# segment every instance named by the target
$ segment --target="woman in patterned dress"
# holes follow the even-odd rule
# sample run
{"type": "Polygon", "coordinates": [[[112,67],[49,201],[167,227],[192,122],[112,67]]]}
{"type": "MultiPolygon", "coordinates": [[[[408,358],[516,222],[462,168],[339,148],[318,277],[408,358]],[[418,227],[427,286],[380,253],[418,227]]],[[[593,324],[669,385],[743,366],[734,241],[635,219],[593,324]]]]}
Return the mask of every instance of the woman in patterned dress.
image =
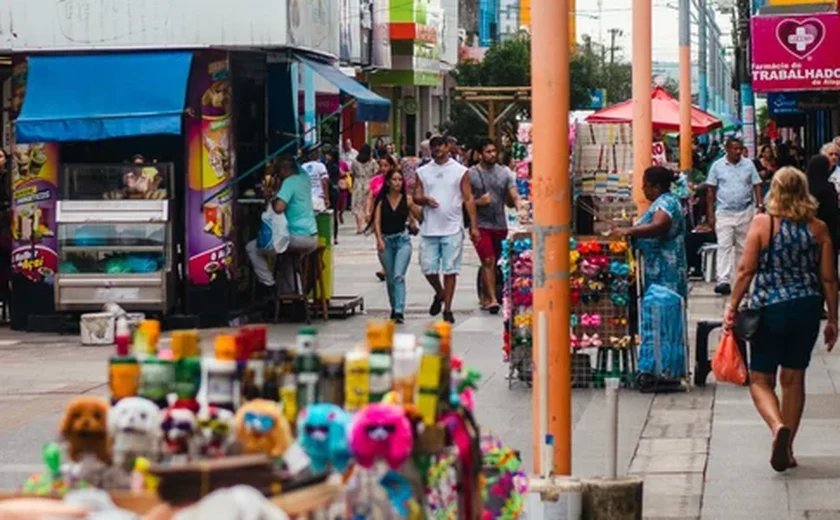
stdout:
{"type": "Polygon", "coordinates": [[[820,328],[820,318],[824,300],[828,309],[828,319],[824,331],[824,343],[830,352],[837,340],[838,286],[832,237],[827,225],[817,218],[817,201],[810,195],[808,180],[802,172],[792,167],[783,167],[772,178],[767,205],[767,214],[757,215],[752,221],[737,276],[724,317],[724,328],[728,330],[733,326],[741,302],[755,279],[749,305],[759,312],[758,326],[751,344],[750,367],[750,392],[755,406],[771,431],[773,439],[770,463],[774,470],[781,472],[798,465],[793,453],[793,442],[799,426],[805,402],[805,375],[820,328]],[[782,389],[781,406],[774,389],[778,371],[782,389]]]}
{"type": "Polygon", "coordinates": [[[612,233],[616,236],[632,238],[635,246],[643,253],[645,291],[651,284],[658,284],[675,292],[685,299],[687,298],[687,266],[685,248],[685,222],[680,199],[671,192],[671,186],[675,179],[674,173],[665,167],[655,166],[645,170],[643,181],[643,190],[647,199],[652,202],[651,206],[638,220],[634,227],[617,229],[612,233]]]}
{"type": "Polygon", "coordinates": [[[351,168],[351,174],[353,179],[352,186],[352,211],[354,215],[356,223],[356,234],[362,234],[367,224],[367,219],[366,208],[369,196],[369,186],[371,178],[377,173],[378,167],[377,161],[372,156],[372,151],[370,145],[365,144],[360,147],[358,156],[353,162],[351,168]]]}

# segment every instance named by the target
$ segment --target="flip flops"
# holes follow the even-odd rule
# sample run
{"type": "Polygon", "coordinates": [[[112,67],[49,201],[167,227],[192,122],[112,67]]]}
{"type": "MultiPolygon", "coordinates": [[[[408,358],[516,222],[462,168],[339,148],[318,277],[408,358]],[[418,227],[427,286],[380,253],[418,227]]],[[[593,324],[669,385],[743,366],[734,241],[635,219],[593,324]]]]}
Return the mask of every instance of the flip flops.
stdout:
{"type": "Polygon", "coordinates": [[[772,468],[778,472],[783,472],[791,466],[790,449],[790,444],[792,432],[790,428],[786,426],[781,426],[776,432],[774,438],[770,463],[772,468]]]}

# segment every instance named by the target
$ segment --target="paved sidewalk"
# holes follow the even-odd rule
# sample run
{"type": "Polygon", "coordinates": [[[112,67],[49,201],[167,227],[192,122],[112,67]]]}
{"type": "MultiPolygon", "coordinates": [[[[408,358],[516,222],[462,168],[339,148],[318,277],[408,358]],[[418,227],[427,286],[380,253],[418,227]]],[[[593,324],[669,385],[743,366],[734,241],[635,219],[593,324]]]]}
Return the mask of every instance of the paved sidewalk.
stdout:
{"type": "MultiPolygon", "coordinates": [[[[840,384],[840,355],[826,355],[821,349],[808,375],[808,402],[796,451],[801,468],[777,476],[768,465],[771,436],[752,407],[747,389],[728,385],[716,386],[711,377],[707,388],[654,396],[627,390],[620,391],[619,472],[639,474],[645,479],[645,518],[667,519],[840,519],[840,443],[840,401],[835,380],[840,384]]],[[[41,470],[40,449],[43,443],[55,439],[58,416],[69,398],[80,393],[106,395],[108,348],[79,347],[78,337],[23,334],[0,329],[0,489],[16,488],[29,473],[41,470]]],[[[528,468],[532,467],[532,390],[523,384],[507,389],[507,366],[501,362],[502,319],[478,312],[475,294],[475,273],[479,263],[468,246],[454,306],[457,321],[454,331],[454,350],[483,375],[477,397],[477,416],[483,428],[499,435],[507,443],[521,451],[528,468]]],[[[385,317],[389,311],[384,286],[373,276],[378,264],[372,238],[347,234],[344,227],[336,253],[335,270],[338,294],[364,294],[368,316],[316,324],[324,350],[344,351],[361,341],[367,317],[385,317]]],[[[606,421],[603,390],[575,390],[573,394],[573,469],[576,476],[596,476],[605,473],[606,421]]],[[[408,276],[408,320],[403,330],[420,334],[430,320],[426,311],[432,295],[417,267],[416,250],[408,276]]],[[[691,344],[697,320],[721,318],[724,300],[712,294],[711,286],[695,285],[690,300],[691,344]]],[[[296,325],[272,325],[269,332],[272,340],[293,343],[296,325]]],[[[207,349],[215,331],[202,331],[207,349]]],[[[717,345],[718,335],[714,333],[709,345],[717,345]]]]}

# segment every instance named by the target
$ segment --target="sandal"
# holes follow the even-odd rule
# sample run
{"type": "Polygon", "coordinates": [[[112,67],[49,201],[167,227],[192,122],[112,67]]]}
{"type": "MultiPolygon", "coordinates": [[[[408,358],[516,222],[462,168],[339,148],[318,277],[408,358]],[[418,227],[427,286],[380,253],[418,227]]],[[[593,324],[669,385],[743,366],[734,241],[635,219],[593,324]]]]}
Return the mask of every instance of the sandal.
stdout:
{"type": "Polygon", "coordinates": [[[789,468],[791,463],[789,451],[790,447],[790,442],[792,433],[790,428],[783,425],[776,431],[772,447],[772,452],[770,462],[772,468],[778,472],[782,472],[789,468]]]}

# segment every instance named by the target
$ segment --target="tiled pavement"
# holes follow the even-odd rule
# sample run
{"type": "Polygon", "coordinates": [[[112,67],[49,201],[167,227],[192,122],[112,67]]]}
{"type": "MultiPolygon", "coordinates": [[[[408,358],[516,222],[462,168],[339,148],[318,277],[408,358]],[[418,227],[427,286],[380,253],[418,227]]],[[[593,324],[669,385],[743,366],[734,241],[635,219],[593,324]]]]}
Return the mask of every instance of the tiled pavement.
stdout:
{"type": "MultiPolygon", "coordinates": [[[[840,415],[840,398],[835,381],[840,382],[840,355],[816,356],[808,380],[809,399],[796,452],[802,468],[780,476],[773,473],[767,462],[771,437],[754,411],[746,389],[710,384],[708,388],[653,397],[632,391],[620,392],[619,471],[642,475],[645,481],[645,518],[702,519],[840,519],[840,415]]],[[[21,334],[0,330],[0,488],[16,487],[30,472],[40,469],[40,446],[54,437],[58,415],[69,396],[82,392],[106,395],[106,361],[111,349],[78,347],[78,338],[21,334]]],[[[500,361],[501,320],[475,311],[475,270],[478,264],[472,251],[467,251],[463,276],[455,304],[457,321],[453,348],[484,375],[477,396],[477,416],[484,426],[521,451],[530,468],[532,452],[532,404],[530,388],[519,386],[507,389],[507,366],[500,361]]],[[[606,433],[603,390],[575,390],[573,397],[573,468],[576,476],[594,476],[604,473],[606,433]]],[[[384,287],[373,276],[377,264],[372,239],[343,234],[336,256],[336,279],[339,294],[364,294],[369,315],[384,316],[388,311],[384,287]]],[[[408,322],[404,329],[418,334],[425,327],[430,294],[414,261],[408,275],[408,322]]],[[[366,317],[318,325],[322,345],[329,350],[345,350],[361,340],[366,317]]],[[[690,301],[690,321],[719,318],[723,302],[711,294],[708,287],[696,286],[690,301]]],[[[293,341],[294,326],[279,325],[271,327],[271,337],[280,341],[293,341]]],[[[214,331],[203,332],[209,338],[214,331]]]]}

